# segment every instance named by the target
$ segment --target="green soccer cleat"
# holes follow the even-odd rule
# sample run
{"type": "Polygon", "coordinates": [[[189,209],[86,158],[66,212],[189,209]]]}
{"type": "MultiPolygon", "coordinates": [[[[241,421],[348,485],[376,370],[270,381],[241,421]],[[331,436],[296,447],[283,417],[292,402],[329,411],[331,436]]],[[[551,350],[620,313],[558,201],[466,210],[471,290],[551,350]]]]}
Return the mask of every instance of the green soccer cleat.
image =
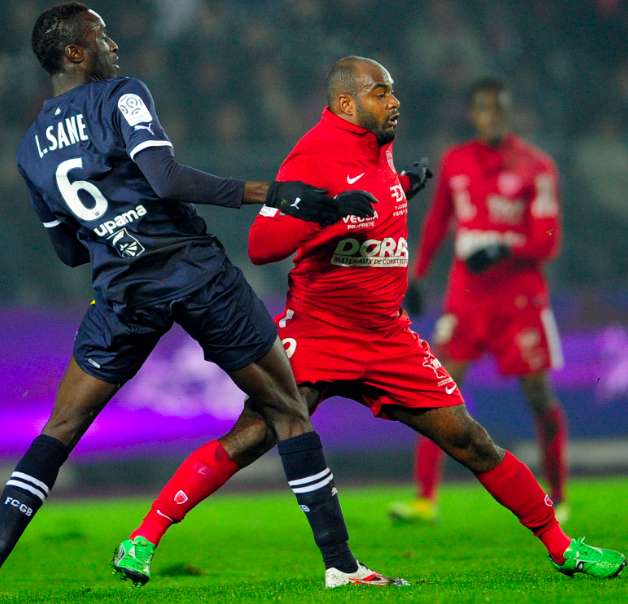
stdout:
{"type": "Polygon", "coordinates": [[[126,539],[122,541],[115,551],[112,561],[114,572],[119,574],[122,580],[130,579],[135,586],[141,586],[147,583],[150,579],[150,567],[155,548],[153,544],[143,537],[139,536],[132,539],[126,539]]]}
{"type": "Polygon", "coordinates": [[[562,565],[558,564],[552,560],[552,563],[559,572],[571,577],[577,573],[583,573],[598,578],[611,578],[619,575],[626,565],[626,558],[622,553],[612,550],[590,546],[584,543],[584,537],[577,539],[572,539],[568,548],[564,553],[565,561],[562,565]]]}

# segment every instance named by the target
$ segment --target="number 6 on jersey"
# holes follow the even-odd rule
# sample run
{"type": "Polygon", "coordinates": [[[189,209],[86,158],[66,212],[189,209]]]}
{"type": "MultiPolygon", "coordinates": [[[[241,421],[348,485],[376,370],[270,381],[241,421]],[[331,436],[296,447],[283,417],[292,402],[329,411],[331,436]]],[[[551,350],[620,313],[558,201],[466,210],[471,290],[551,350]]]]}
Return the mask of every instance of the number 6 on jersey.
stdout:
{"type": "Polygon", "coordinates": [[[70,182],[68,174],[71,170],[84,167],[82,158],[78,157],[63,161],[58,166],[55,173],[57,185],[60,193],[70,209],[77,217],[83,220],[90,221],[96,220],[103,216],[106,212],[108,207],[108,202],[100,190],[93,184],[88,181],[82,180],[78,180],[70,182]],[[94,206],[90,208],[85,205],[80,199],[79,194],[81,190],[86,191],[94,200],[94,206]]]}

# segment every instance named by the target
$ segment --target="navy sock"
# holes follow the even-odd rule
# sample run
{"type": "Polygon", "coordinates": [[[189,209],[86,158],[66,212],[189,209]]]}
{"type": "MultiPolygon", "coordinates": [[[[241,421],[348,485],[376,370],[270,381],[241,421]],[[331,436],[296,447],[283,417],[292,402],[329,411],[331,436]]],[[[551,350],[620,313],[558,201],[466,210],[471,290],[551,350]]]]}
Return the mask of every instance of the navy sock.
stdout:
{"type": "Polygon", "coordinates": [[[45,501],[56,480],[60,466],[64,463],[68,456],[69,450],[64,444],[52,437],[45,435],[39,435],[32,443],[29,449],[19,462],[10,477],[0,497],[0,567],[10,554],[20,537],[37,511],[45,501]]]}
{"type": "Polygon", "coordinates": [[[344,572],[354,572],[357,568],[357,563],[348,546],[349,537],[344,520],[333,479],[333,475],[326,464],[319,436],[314,431],[279,442],[278,447],[287,479],[300,507],[304,511],[309,522],[316,542],[321,552],[326,568],[334,567],[344,572]]]}

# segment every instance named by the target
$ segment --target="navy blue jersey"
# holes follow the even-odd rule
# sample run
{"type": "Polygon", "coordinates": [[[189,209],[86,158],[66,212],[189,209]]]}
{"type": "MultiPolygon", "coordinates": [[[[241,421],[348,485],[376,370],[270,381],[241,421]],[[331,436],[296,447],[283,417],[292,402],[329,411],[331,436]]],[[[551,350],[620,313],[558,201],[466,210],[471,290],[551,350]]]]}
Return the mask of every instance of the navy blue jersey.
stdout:
{"type": "MultiPolygon", "coordinates": [[[[197,214],[192,204],[158,197],[132,159],[146,147],[172,146],[159,121],[151,94],[145,85],[137,79],[122,77],[85,84],[46,101],[41,111],[21,142],[17,156],[18,168],[27,183],[35,209],[45,228],[54,228],[62,223],[72,228],[78,239],[88,248],[91,259],[93,287],[103,300],[124,305],[139,306],[181,295],[195,289],[212,278],[223,264],[225,256],[222,246],[216,238],[208,234],[204,220],[197,214]]],[[[238,207],[242,199],[234,199],[233,206],[238,207]]]]}

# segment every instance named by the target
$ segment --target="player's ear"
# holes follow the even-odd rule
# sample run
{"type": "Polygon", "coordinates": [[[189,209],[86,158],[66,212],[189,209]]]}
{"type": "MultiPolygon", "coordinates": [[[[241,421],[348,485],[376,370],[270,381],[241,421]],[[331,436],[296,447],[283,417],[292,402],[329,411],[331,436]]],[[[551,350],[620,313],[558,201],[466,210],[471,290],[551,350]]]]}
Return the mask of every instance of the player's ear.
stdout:
{"type": "Polygon", "coordinates": [[[337,100],[338,108],[340,113],[351,117],[355,115],[355,102],[352,96],[344,93],[339,95],[337,100]]]}
{"type": "Polygon", "coordinates": [[[70,44],[64,47],[64,57],[69,61],[76,64],[81,63],[85,59],[86,53],[84,48],[78,45],[74,44],[70,44]]]}

